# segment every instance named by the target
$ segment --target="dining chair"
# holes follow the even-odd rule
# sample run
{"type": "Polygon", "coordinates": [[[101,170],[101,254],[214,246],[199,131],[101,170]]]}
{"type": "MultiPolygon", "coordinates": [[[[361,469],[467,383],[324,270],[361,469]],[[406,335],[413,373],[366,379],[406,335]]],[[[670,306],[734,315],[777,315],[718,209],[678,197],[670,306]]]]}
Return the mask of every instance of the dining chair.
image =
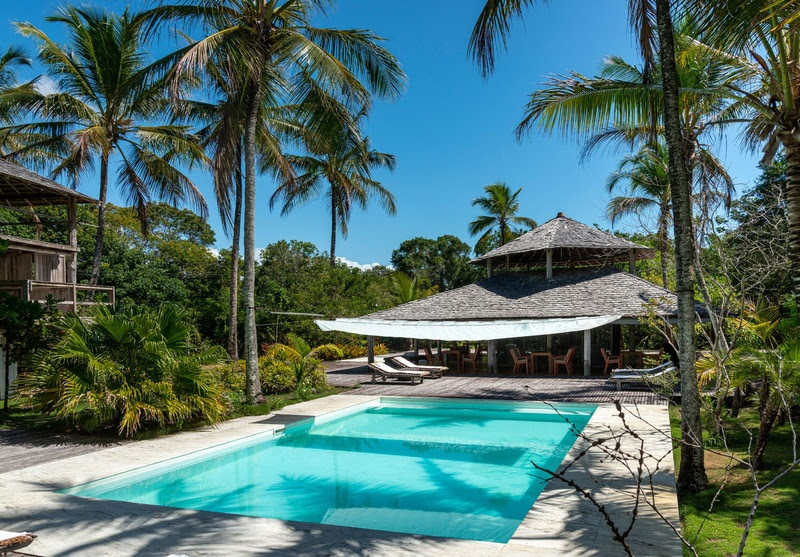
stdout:
{"type": "Polygon", "coordinates": [[[468,365],[472,371],[477,371],[477,366],[480,361],[481,355],[481,348],[479,345],[476,350],[463,358],[462,359],[462,371],[466,371],[468,365]]]}
{"type": "Polygon", "coordinates": [[[512,372],[513,373],[517,373],[517,370],[524,366],[525,369],[525,373],[529,374],[530,370],[528,357],[521,355],[519,351],[516,347],[509,348],[509,352],[512,358],[514,366],[512,372]]]}
{"type": "Polygon", "coordinates": [[[610,366],[615,365],[618,367],[620,366],[620,356],[618,355],[616,356],[610,355],[606,352],[604,348],[601,348],[600,351],[605,363],[604,371],[604,375],[608,375],[608,373],[610,366]]]}
{"type": "Polygon", "coordinates": [[[559,365],[564,366],[568,375],[573,375],[573,366],[572,361],[575,351],[575,347],[570,347],[565,355],[558,355],[554,356],[553,361],[555,372],[557,375],[559,365]]]}
{"type": "Polygon", "coordinates": [[[433,355],[431,349],[428,347],[424,347],[426,361],[428,365],[442,365],[441,354],[437,353],[436,357],[433,355]]]}

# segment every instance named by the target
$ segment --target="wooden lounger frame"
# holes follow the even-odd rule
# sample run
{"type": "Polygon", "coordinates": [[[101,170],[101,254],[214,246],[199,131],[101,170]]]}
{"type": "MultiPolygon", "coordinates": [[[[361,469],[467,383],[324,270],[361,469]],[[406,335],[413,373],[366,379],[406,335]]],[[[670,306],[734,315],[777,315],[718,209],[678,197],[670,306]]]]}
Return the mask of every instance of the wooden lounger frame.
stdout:
{"type": "Polygon", "coordinates": [[[429,375],[429,372],[416,371],[403,369],[395,369],[384,363],[376,363],[367,364],[372,372],[372,383],[375,383],[377,378],[379,377],[385,382],[388,378],[405,379],[410,379],[412,384],[422,383],[424,378],[429,375]]]}

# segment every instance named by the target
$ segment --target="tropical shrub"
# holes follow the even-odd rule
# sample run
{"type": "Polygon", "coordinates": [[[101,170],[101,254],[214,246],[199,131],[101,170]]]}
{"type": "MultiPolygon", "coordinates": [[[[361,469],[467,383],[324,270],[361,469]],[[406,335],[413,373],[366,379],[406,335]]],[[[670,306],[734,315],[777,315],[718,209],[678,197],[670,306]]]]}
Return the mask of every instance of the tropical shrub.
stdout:
{"type": "Polygon", "coordinates": [[[375,355],[384,355],[389,353],[389,350],[385,343],[376,342],[378,343],[374,343],[373,349],[375,355]]]}
{"type": "Polygon", "coordinates": [[[18,394],[36,410],[73,422],[90,431],[112,427],[121,435],[130,436],[148,425],[182,425],[194,419],[216,422],[224,415],[225,407],[221,383],[211,367],[224,361],[226,356],[221,347],[201,349],[194,344],[194,331],[187,323],[187,312],[177,305],[164,305],[157,309],[139,308],[121,311],[102,306],[93,307],[85,318],[66,316],[58,323],[64,335],[51,349],[38,351],[32,370],[20,377],[18,394]]]}
{"type": "Polygon", "coordinates": [[[239,402],[243,402],[245,394],[245,364],[243,360],[239,360],[218,365],[210,366],[210,370],[215,376],[220,383],[229,400],[239,402]]]}
{"type": "Polygon", "coordinates": [[[287,337],[292,346],[280,345],[272,345],[267,349],[266,354],[259,359],[259,370],[263,394],[281,394],[295,391],[301,398],[305,399],[326,385],[326,376],[321,361],[313,355],[311,348],[303,339],[290,333],[287,337]]]}
{"type": "Polygon", "coordinates": [[[361,346],[356,344],[348,344],[341,346],[343,356],[343,359],[351,359],[363,357],[367,355],[367,350],[365,346],[361,346]]]}
{"type": "Polygon", "coordinates": [[[325,344],[315,347],[310,354],[320,360],[325,361],[330,361],[339,360],[344,358],[343,349],[334,344],[325,344]]]}
{"type": "Polygon", "coordinates": [[[269,358],[275,360],[285,361],[299,359],[301,358],[301,354],[294,348],[285,344],[276,343],[274,344],[262,344],[263,357],[269,358]]]}

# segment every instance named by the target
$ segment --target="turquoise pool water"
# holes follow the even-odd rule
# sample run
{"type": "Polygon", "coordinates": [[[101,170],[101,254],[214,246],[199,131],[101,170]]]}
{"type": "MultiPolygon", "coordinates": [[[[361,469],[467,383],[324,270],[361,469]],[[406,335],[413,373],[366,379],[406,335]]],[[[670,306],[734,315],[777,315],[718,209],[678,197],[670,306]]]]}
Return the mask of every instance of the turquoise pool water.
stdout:
{"type": "Polygon", "coordinates": [[[90,497],[180,508],[429,535],[500,542],[508,541],[545,485],[529,462],[556,469],[595,409],[594,405],[557,405],[561,417],[545,404],[500,402],[384,398],[379,401],[292,426],[279,434],[261,434],[61,492],[90,497]],[[563,419],[567,416],[575,429],[563,419]]]}

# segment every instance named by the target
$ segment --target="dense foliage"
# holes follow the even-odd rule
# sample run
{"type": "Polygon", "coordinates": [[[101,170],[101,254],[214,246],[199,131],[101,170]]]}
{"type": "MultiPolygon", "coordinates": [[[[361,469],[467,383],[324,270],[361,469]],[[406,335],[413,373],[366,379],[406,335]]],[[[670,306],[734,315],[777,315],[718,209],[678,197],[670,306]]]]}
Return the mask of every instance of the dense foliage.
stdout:
{"type": "Polygon", "coordinates": [[[130,436],[147,425],[181,424],[196,419],[212,422],[219,420],[225,412],[220,382],[208,366],[225,360],[224,352],[219,347],[203,349],[197,346],[193,329],[187,322],[187,313],[176,305],[167,304],[156,310],[145,308],[114,310],[106,306],[94,306],[86,319],[71,315],[65,316],[59,325],[64,335],[51,349],[39,351],[36,364],[19,378],[19,395],[37,410],[78,424],[90,431],[113,427],[122,435],[130,436]]]}

